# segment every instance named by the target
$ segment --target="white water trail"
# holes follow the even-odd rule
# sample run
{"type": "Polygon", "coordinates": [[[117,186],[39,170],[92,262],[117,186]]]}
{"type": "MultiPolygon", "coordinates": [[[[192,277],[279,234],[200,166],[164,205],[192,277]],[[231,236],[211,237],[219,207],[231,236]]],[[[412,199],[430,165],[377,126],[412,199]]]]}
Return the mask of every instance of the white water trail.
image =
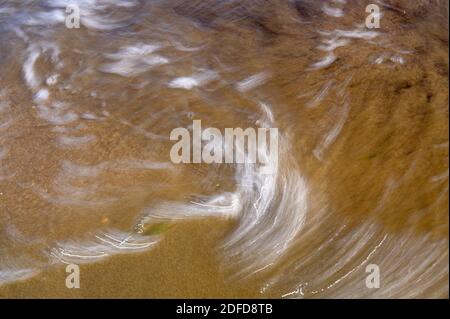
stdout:
{"type": "MultiPolygon", "coordinates": [[[[285,253],[292,241],[299,232],[304,222],[308,207],[308,193],[306,183],[294,163],[294,158],[275,158],[269,154],[269,149],[266,144],[265,149],[258,149],[259,153],[266,157],[265,165],[247,163],[243,164],[236,164],[236,171],[235,175],[236,189],[233,193],[224,193],[188,203],[178,203],[168,202],[148,209],[139,223],[140,227],[159,220],[174,220],[213,216],[215,217],[234,218],[238,219],[238,227],[226,238],[222,247],[225,255],[238,257],[238,262],[243,264],[240,274],[245,275],[263,268],[275,263],[281,254],[285,253]]],[[[258,122],[261,128],[275,127],[274,116],[268,104],[260,103],[261,110],[264,115],[258,122]]],[[[279,142],[279,154],[287,155],[288,139],[282,136],[279,142]]]]}

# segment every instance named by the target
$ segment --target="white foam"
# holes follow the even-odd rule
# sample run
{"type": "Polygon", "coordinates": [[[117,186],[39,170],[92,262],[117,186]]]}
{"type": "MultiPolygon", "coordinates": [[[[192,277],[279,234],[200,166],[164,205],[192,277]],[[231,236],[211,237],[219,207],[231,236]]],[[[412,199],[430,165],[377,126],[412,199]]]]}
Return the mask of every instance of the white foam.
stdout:
{"type": "Polygon", "coordinates": [[[103,259],[113,254],[122,253],[141,252],[148,249],[158,241],[158,237],[154,236],[144,236],[134,233],[125,233],[118,230],[111,230],[92,235],[92,239],[58,242],[55,247],[51,250],[51,256],[60,262],[68,264],[73,263],[77,264],[96,261],[103,259]]]}
{"type": "Polygon", "coordinates": [[[395,63],[400,64],[404,64],[405,62],[404,58],[402,56],[398,55],[395,55],[391,57],[390,60],[395,63]]]}
{"type": "Polygon", "coordinates": [[[39,106],[38,104],[38,116],[41,118],[46,120],[52,124],[57,125],[64,125],[72,122],[78,119],[78,115],[75,113],[71,111],[64,113],[64,110],[58,109],[60,108],[51,107],[44,105],[40,104],[39,106]]]}
{"type": "Polygon", "coordinates": [[[172,168],[172,163],[168,162],[158,162],[147,160],[126,160],[124,161],[120,161],[111,165],[112,168],[124,170],[134,169],[147,170],[160,170],[172,168]]]}
{"type": "Polygon", "coordinates": [[[102,172],[108,167],[108,163],[104,162],[99,164],[90,166],[86,165],[81,165],[68,161],[64,161],[62,164],[62,172],[63,176],[68,177],[92,177],[96,176],[102,172]]]}
{"type": "Polygon", "coordinates": [[[433,182],[438,182],[447,181],[449,177],[449,170],[447,169],[446,171],[440,174],[434,176],[430,178],[430,181],[433,182]]]}
{"type": "Polygon", "coordinates": [[[41,89],[34,95],[34,99],[33,100],[37,103],[41,103],[47,100],[48,100],[49,96],[49,91],[46,89],[41,89]]]}
{"type": "Polygon", "coordinates": [[[103,172],[109,170],[160,170],[172,168],[173,164],[169,162],[158,162],[150,160],[117,160],[119,161],[106,162],[102,162],[98,164],[89,166],[87,165],[81,165],[71,162],[65,160],[62,164],[62,168],[61,175],[64,179],[68,178],[93,177],[97,176],[103,172]]]}
{"type": "Polygon", "coordinates": [[[359,39],[371,40],[378,36],[379,36],[380,32],[371,31],[367,31],[358,29],[356,30],[338,30],[334,31],[334,34],[339,37],[341,37],[359,39]]]}
{"type": "Polygon", "coordinates": [[[29,38],[23,30],[19,27],[13,27],[13,31],[15,32],[17,36],[25,42],[29,42],[29,38]]]}
{"type": "Polygon", "coordinates": [[[121,48],[118,52],[110,54],[106,54],[107,57],[111,59],[118,60],[125,58],[123,57],[128,57],[134,59],[138,59],[149,55],[163,47],[159,44],[151,44],[141,43],[137,43],[131,46],[125,46],[121,48]]]}
{"type": "Polygon", "coordinates": [[[97,138],[93,135],[88,135],[77,137],[79,136],[73,136],[61,135],[59,136],[58,137],[58,142],[64,147],[68,146],[71,147],[83,146],[84,145],[92,142],[97,138]]]}
{"type": "Polygon", "coordinates": [[[249,77],[241,81],[236,84],[237,89],[241,92],[245,92],[253,89],[264,84],[268,78],[268,74],[266,72],[262,72],[257,74],[256,74],[249,77]]]}
{"type": "Polygon", "coordinates": [[[40,52],[36,50],[33,50],[28,56],[26,60],[23,65],[23,71],[25,80],[27,84],[30,88],[35,89],[38,87],[39,83],[38,77],[34,71],[34,65],[40,55],[40,52]]]}
{"type": "Polygon", "coordinates": [[[98,116],[94,114],[89,112],[85,112],[80,115],[80,118],[87,120],[96,121],[101,121],[106,119],[106,117],[102,116],[98,116]]]}
{"type": "MultiPolygon", "coordinates": [[[[143,217],[138,224],[142,230],[145,224],[160,220],[185,219],[213,216],[227,218],[235,218],[239,221],[237,228],[228,236],[223,246],[226,255],[238,255],[243,266],[240,275],[245,275],[258,269],[267,268],[286,252],[292,241],[303,225],[308,207],[306,184],[295,166],[295,160],[289,157],[283,161],[284,165],[280,167],[279,159],[271,155],[269,145],[259,145],[258,154],[266,157],[263,163],[252,164],[248,162],[244,164],[236,164],[236,188],[234,192],[225,192],[210,196],[204,196],[186,203],[180,202],[166,202],[146,209],[143,213],[143,217]]],[[[262,118],[257,121],[260,127],[269,128],[274,126],[274,118],[269,104],[260,102],[262,118]]],[[[288,154],[286,149],[288,142],[284,140],[281,144],[280,154],[288,154]]],[[[242,149],[235,152],[244,152],[242,149]]]]}
{"type": "Polygon", "coordinates": [[[33,92],[37,91],[42,81],[38,74],[37,74],[35,70],[35,66],[36,62],[42,54],[46,52],[50,52],[50,56],[53,63],[57,63],[60,51],[58,46],[55,43],[45,42],[30,44],[27,50],[28,55],[22,66],[22,71],[24,76],[25,82],[28,86],[33,92]]]}
{"type": "Polygon", "coordinates": [[[306,104],[306,107],[311,108],[313,108],[320,104],[327,95],[328,95],[332,88],[334,84],[334,82],[335,81],[331,80],[327,82],[326,82],[319,91],[314,97],[313,99],[306,104]]]}
{"type": "Polygon", "coordinates": [[[310,68],[315,70],[325,68],[333,64],[336,59],[336,56],[332,53],[330,53],[327,55],[321,60],[311,65],[310,68]]]}
{"type": "Polygon", "coordinates": [[[27,16],[25,20],[22,22],[26,25],[33,26],[44,26],[56,24],[64,22],[66,17],[65,16],[64,12],[61,10],[52,10],[50,11],[44,11],[33,13],[27,16]]]}
{"type": "Polygon", "coordinates": [[[15,12],[16,11],[15,9],[11,7],[7,7],[3,4],[1,5],[5,7],[1,7],[0,10],[0,14],[4,14],[9,15],[15,12]]]}
{"type": "MultiPolygon", "coordinates": [[[[313,296],[318,294],[322,297],[331,298],[414,298],[420,296],[424,290],[431,288],[437,297],[448,290],[448,285],[433,286],[439,281],[443,282],[448,273],[448,244],[447,240],[434,241],[429,238],[418,238],[408,233],[388,236],[374,226],[374,220],[362,224],[355,231],[339,234],[334,239],[340,246],[339,254],[326,260],[325,264],[319,267],[314,278],[303,276],[302,280],[308,281],[309,285],[308,289],[299,289],[308,296],[313,296]],[[363,286],[358,286],[365,266],[374,262],[383,270],[383,283],[379,289],[367,289],[363,286]]],[[[285,276],[284,280],[292,280],[299,277],[299,271],[304,263],[300,260],[296,266],[290,265],[285,266],[290,275],[285,276]]],[[[319,251],[315,251],[309,256],[310,264],[325,259],[319,251]]],[[[289,297],[303,297],[299,294],[289,294],[289,297]]],[[[332,243],[324,243],[325,246],[332,243]]]]}
{"type": "Polygon", "coordinates": [[[324,51],[329,52],[333,51],[338,48],[341,47],[348,45],[350,42],[349,40],[345,39],[336,38],[333,38],[329,39],[323,40],[324,44],[319,46],[318,49],[324,51]]]}
{"type": "Polygon", "coordinates": [[[59,76],[58,74],[54,74],[50,76],[46,79],[46,83],[48,86],[52,86],[56,84],[59,76]]]}
{"type": "Polygon", "coordinates": [[[12,268],[8,269],[0,269],[0,285],[4,285],[5,284],[22,280],[25,280],[33,277],[39,273],[40,271],[36,269],[28,268],[12,268]]]}
{"type": "Polygon", "coordinates": [[[376,64],[381,64],[387,61],[389,62],[389,61],[393,63],[402,65],[405,64],[405,59],[400,55],[396,55],[398,54],[391,55],[387,53],[384,53],[375,59],[373,63],[376,64]]]}
{"type": "Polygon", "coordinates": [[[317,159],[322,160],[323,160],[323,154],[330,146],[336,139],[341,131],[347,119],[348,114],[349,110],[349,107],[347,103],[344,103],[343,108],[341,112],[341,114],[338,120],[332,128],[325,136],[319,146],[316,147],[313,151],[313,153],[317,159]]]}
{"type": "Polygon", "coordinates": [[[173,80],[169,83],[169,87],[174,88],[180,88],[189,90],[197,86],[199,86],[199,82],[197,79],[190,77],[180,77],[173,80]]]}
{"type": "Polygon", "coordinates": [[[204,45],[197,47],[187,47],[180,43],[176,41],[171,42],[171,43],[175,49],[179,50],[177,51],[188,52],[193,52],[198,51],[205,47],[204,45]]]}
{"type": "Polygon", "coordinates": [[[169,82],[168,86],[171,88],[176,88],[189,90],[199,86],[203,85],[217,77],[217,74],[211,71],[208,71],[194,75],[190,77],[179,77],[174,79],[169,82]]]}
{"type": "Polygon", "coordinates": [[[382,64],[384,62],[385,58],[385,56],[383,55],[378,57],[377,57],[374,62],[376,64],[382,64]]]}
{"type": "Polygon", "coordinates": [[[325,4],[322,8],[322,11],[326,14],[333,17],[343,17],[344,15],[343,10],[339,8],[331,7],[325,4]]]}
{"type": "Polygon", "coordinates": [[[87,190],[84,194],[81,192],[74,194],[72,192],[75,188],[66,187],[62,189],[59,189],[56,194],[52,194],[47,190],[40,189],[38,188],[34,188],[33,191],[44,200],[55,205],[61,206],[87,208],[104,208],[113,204],[119,200],[117,198],[109,197],[105,198],[93,199],[87,190]],[[68,191],[70,192],[63,192],[68,191]]]}
{"type": "Polygon", "coordinates": [[[139,43],[132,46],[123,47],[116,53],[106,55],[109,59],[116,60],[116,62],[105,64],[99,69],[103,72],[117,74],[126,77],[132,77],[147,71],[156,66],[166,64],[170,61],[168,59],[159,55],[152,53],[161,47],[160,45],[139,43]]]}

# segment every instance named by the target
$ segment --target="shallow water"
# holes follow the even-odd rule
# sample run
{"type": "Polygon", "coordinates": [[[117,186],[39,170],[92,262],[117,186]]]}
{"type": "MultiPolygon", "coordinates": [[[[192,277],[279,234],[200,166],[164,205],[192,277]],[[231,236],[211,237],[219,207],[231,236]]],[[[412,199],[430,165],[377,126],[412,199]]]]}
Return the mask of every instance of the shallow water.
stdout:
{"type": "MultiPolygon", "coordinates": [[[[448,297],[448,3],[444,1],[375,1],[381,8],[381,29],[367,29],[364,24],[368,1],[234,1],[45,0],[39,1],[0,1],[0,188],[0,296],[28,296],[44,288],[45,280],[28,289],[26,284],[47,272],[58,272],[65,263],[102,265],[104,271],[120,269],[113,280],[127,276],[127,262],[156,274],[166,267],[172,280],[160,281],[151,277],[137,288],[144,295],[171,296],[175,285],[178,296],[191,296],[191,288],[172,278],[196,278],[211,296],[266,297],[301,298],[334,297],[448,297]],[[170,132],[177,127],[191,128],[194,119],[201,120],[203,128],[276,127],[279,131],[279,159],[267,164],[274,173],[265,175],[258,164],[173,164],[170,159],[170,132]],[[81,11],[81,29],[69,29],[64,24],[67,3],[78,4],[81,11]],[[382,278],[380,289],[368,289],[365,284],[368,264],[378,264],[382,278]],[[186,259],[199,268],[181,266],[186,259]],[[113,264],[123,257],[122,267],[113,264]],[[198,247],[208,251],[198,255],[198,247]],[[158,281],[158,289],[149,287],[158,281]]],[[[116,295],[112,292],[86,290],[88,296],[116,295]]],[[[122,296],[134,296],[136,292],[116,292],[122,296]]],[[[65,295],[62,288],[53,295],[65,295]]]]}

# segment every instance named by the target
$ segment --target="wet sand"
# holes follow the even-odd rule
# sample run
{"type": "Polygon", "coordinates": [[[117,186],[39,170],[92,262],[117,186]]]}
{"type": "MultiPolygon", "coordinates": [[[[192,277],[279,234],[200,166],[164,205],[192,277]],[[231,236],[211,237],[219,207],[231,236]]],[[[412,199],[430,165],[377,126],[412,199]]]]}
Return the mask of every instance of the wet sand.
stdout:
{"type": "MultiPolygon", "coordinates": [[[[440,1],[387,1],[383,7],[382,30],[368,30],[360,25],[364,20],[366,3],[356,1],[326,2],[296,1],[292,4],[269,1],[246,1],[231,8],[209,1],[170,1],[165,4],[138,3],[141,7],[113,11],[134,22],[119,29],[113,22],[108,31],[92,28],[94,20],[73,33],[57,23],[51,27],[55,32],[44,36],[35,31],[47,27],[19,25],[29,38],[24,38],[17,30],[18,20],[0,20],[11,29],[3,35],[10,49],[0,52],[1,121],[6,129],[0,131],[0,209],[0,274],[31,268],[40,272],[27,280],[18,278],[0,285],[0,298],[262,298],[328,298],[351,297],[376,298],[448,298],[448,5],[440,1]],[[275,178],[264,176],[252,167],[213,165],[171,165],[168,156],[172,144],[166,139],[174,127],[189,127],[194,119],[201,119],[206,127],[255,127],[271,118],[281,134],[279,167],[275,178]],[[103,244],[104,236],[117,235],[120,241],[131,233],[131,245],[152,244],[150,249],[132,253],[103,244]],[[66,289],[64,263],[81,263],[81,289],[66,289]],[[370,262],[381,266],[382,282],[380,290],[367,289],[365,268],[370,262]],[[327,15],[324,5],[342,7],[343,16],[327,15]],[[229,196],[240,204],[240,210],[230,209],[229,196]],[[195,87],[176,87],[188,77],[195,87]],[[46,83],[53,73],[60,75],[55,85],[46,83]],[[105,250],[109,256],[84,263],[105,250]],[[215,212],[192,203],[216,206],[215,212]],[[160,221],[171,226],[158,229],[160,221]],[[149,12],[151,20],[138,12],[149,12]]],[[[36,6],[28,14],[40,22],[38,12],[43,8],[36,6]]]]}
{"type": "Polygon", "coordinates": [[[8,285],[0,289],[0,297],[5,298],[245,298],[252,298],[271,297],[259,295],[256,280],[246,280],[238,282],[229,279],[219,265],[215,248],[233,225],[226,222],[214,220],[204,220],[193,222],[186,222],[175,226],[167,232],[163,241],[156,247],[148,252],[137,254],[116,255],[104,261],[80,266],[80,289],[68,289],[65,285],[67,274],[64,266],[48,269],[32,279],[8,285]]]}

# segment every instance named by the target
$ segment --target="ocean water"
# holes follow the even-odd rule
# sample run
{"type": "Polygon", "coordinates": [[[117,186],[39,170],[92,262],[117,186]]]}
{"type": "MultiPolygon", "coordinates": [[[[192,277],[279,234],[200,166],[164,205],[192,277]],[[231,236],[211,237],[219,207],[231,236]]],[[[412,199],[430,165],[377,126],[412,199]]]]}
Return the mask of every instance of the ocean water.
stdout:
{"type": "MultiPolygon", "coordinates": [[[[71,263],[79,265],[101,263],[123,254],[138,258],[160,246],[180,223],[210,221],[211,232],[223,219],[233,224],[211,248],[215,264],[231,287],[241,280],[259,279],[251,295],[285,298],[357,297],[376,298],[448,297],[448,2],[436,0],[413,1],[299,0],[190,1],[180,0],[43,0],[35,1],[0,1],[0,248],[0,288],[7,297],[10,285],[21,284],[71,263]],[[203,128],[278,128],[278,159],[270,158],[267,144],[257,150],[269,159],[263,164],[174,164],[170,157],[170,131],[181,126],[191,131],[193,120],[201,120],[203,128]],[[367,265],[378,265],[382,280],[378,290],[366,287],[367,265]],[[372,2],[380,7],[380,28],[368,29],[366,6],[372,2]],[[66,27],[67,5],[77,5],[80,11],[80,28],[66,27]]],[[[163,264],[178,273],[193,271],[177,267],[177,259],[163,264]]],[[[186,254],[183,243],[173,243],[180,260],[186,254]]],[[[189,288],[182,286],[180,295],[189,295],[189,288]]]]}

